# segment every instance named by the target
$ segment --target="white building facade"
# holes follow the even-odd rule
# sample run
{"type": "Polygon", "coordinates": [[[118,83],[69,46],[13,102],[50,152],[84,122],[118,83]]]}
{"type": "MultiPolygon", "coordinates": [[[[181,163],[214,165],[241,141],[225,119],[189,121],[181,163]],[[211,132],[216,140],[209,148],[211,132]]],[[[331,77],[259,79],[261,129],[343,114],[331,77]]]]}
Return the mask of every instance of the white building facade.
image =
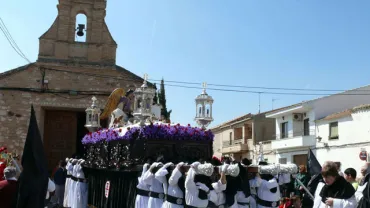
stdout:
{"type": "MultiPolygon", "coordinates": [[[[317,121],[329,115],[349,109],[359,105],[370,103],[370,96],[364,94],[364,90],[370,90],[370,86],[360,88],[329,96],[309,101],[304,102],[276,110],[266,114],[266,118],[276,118],[276,140],[273,140],[271,144],[272,150],[276,152],[276,163],[294,163],[298,165],[307,165],[307,154],[310,147],[315,154],[316,147],[322,145],[318,139],[318,132],[317,121]]],[[[341,159],[335,154],[317,153],[317,156],[320,162],[327,160],[341,161],[341,159]],[[319,158],[321,154],[322,154],[324,158],[319,158]]]]}
{"type": "Polygon", "coordinates": [[[328,160],[340,161],[342,165],[342,171],[349,167],[356,169],[358,178],[360,175],[360,170],[362,165],[369,160],[368,152],[370,151],[370,105],[362,105],[354,108],[330,115],[316,122],[317,126],[316,135],[317,135],[316,154],[317,159],[321,164],[328,160]]]}

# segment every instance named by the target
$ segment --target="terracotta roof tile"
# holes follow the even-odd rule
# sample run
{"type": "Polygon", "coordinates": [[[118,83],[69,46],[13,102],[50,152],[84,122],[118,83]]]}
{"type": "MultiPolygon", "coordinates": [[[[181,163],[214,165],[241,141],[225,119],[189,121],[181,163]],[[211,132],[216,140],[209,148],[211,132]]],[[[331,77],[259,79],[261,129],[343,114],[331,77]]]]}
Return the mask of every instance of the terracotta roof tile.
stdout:
{"type": "Polygon", "coordinates": [[[319,120],[319,121],[326,120],[332,120],[342,118],[348,116],[352,114],[352,110],[350,109],[346,109],[346,110],[339,112],[334,113],[324,117],[320,119],[319,120]]]}
{"type": "Polygon", "coordinates": [[[211,129],[211,130],[215,130],[216,129],[230,124],[233,123],[244,120],[248,118],[251,118],[253,115],[250,113],[247,114],[239,117],[238,117],[223,123],[216,126],[212,128],[211,129]]]}

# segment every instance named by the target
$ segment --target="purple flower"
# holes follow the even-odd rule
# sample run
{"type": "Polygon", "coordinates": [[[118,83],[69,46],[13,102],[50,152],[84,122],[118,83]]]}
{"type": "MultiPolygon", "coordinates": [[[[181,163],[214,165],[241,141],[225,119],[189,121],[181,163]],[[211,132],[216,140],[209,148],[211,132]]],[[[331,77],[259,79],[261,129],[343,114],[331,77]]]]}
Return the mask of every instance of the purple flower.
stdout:
{"type": "Polygon", "coordinates": [[[178,140],[201,141],[213,141],[214,135],[210,130],[205,131],[199,128],[194,128],[189,125],[185,126],[178,125],[174,126],[157,124],[155,124],[142,127],[142,128],[138,127],[128,128],[127,132],[123,136],[119,136],[120,129],[105,129],[85,135],[81,142],[84,144],[93,144],[99,142],[104,141],[108,142],[118,140],[133,140],[137,139],[158,140],[178,140]]]}

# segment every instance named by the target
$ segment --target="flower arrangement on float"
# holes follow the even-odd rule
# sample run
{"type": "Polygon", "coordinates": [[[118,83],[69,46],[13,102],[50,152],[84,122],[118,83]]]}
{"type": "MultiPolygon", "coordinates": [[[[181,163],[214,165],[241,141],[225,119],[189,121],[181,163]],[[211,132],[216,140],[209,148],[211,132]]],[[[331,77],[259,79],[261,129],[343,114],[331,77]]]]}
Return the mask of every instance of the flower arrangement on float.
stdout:
{"type": "Polygon", "coordinates": [[[127,167],[127,160],[130,164],[139,163],[138,159],[144,159],[145,151],[146,151],[145,146],[149,145],[153,142],[163,142],[166,144],[178,144],[193,143],[197,144],[201,143],[206,144],[207,147],[213,143],[214,135],[210,130],[205,130],[198,127],[193,127],[189,124],[186,126],[178,124],[171,124],[156,122],[158,123],[149,123],[141,127],[139,124],[116,128],[99,129],[98,131],[88,133],[81,141],[85,148],[86,152],[85,156],[86,160],[86,166],[104,168],[114,168],[119,169],[122,167],[127,167]],[[136,154],[142,154],[139,156],[136,154]]]}
{"type": "Polygon", "coordinates": [[[141,127],[139,126],[130,126],[126,127],[105,129],[101,129],[95,132],[90,132],[89,134],[85,135],[81,142],[84,144],[95,144],[101,142],[107,142],[123,140],[129,141],[139,139],[156,140],[174,140],[197,141],[213,141],[215,135],[209,130],[204,130],[200,128],[196,127],[191,127],[189,123],[186,127],[179,124],[171,124],[155,123],[157,124],[152,124],[141,127]]]}

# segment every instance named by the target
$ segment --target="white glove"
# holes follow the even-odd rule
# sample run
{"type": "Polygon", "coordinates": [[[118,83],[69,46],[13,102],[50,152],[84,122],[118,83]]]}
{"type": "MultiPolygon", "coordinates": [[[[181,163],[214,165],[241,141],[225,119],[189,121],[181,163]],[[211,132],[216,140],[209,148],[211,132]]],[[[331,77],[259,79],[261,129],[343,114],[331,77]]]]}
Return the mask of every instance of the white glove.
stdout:
{"type": "Polygon", "coordinates": [[[164,163],[161,162],[157,163],[158,164],[154,167],[159,167],[160,165],[164,165],[162,164],[164,163]]]}
{"type": "Polygon", "coordinates": [[[150,170],[153,170],[156,166],[157,168],[158,163],[155,162],[150,166],[150,170]]]}
{"type": "Polygon", "coordinates": [[[146,163],[142,166],[144,167],[142,168],[147,170],[149,166],[149,165],[150,164],[146,163]]]}
{"type": "Polygon", "coordinates": [[[221,172],[226,173],[226,171],[229,166],[228,164],[224,164],[221,168],[221,172]]]}
{"type": "Polygon", "coordinates": [[[205,184],[198,182],[196,184],[199,190],[200,189],[204,191],[207,192],[209,191],[209,189],[205,184]]]}
{"type": "Polygon", "coordinates": [[[198,165],[200,165],[200,162],[195,162],[191,164],[191,167],[197,169],[198,165]]]}
{"type": "Polygon", "coordinates": [[[171,162],[167,163],[164,165],[164,169],[165,167],[166,169],[174,164],[171,162]]]}
{"type": "Polygon", "coordinates": [[[179,169],[184,165],[186,164],[183,162],[181,162],[177,164],[176,168],[179,169]]]}

